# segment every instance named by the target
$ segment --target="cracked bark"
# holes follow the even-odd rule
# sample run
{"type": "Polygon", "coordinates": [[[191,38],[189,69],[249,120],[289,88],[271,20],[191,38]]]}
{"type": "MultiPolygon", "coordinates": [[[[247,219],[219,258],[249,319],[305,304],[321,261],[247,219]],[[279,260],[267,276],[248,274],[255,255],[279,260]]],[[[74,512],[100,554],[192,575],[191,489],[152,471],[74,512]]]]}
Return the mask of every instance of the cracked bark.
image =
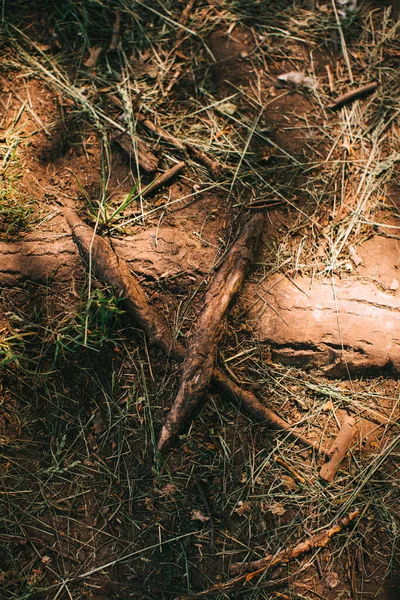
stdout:
{"type": "Polygon", "coordinates": [[[206,294],[203,307],[198,318],[195,331],[189,342],[182,370],[180,385],[177,395],[163,426],[159,438],[158,447],[159,451],[164,451],[189,422],[199,406],[210,383],[217,354],[217,346],[220,336],[220,325],[228,307],[240,288],[242,284],[248,268],[254,259],[256,250],[262,230],[263,218],[262,214],[255,214],[244,227],[241,234],[228,253],[222,265],[217,272],[206,294]]]}

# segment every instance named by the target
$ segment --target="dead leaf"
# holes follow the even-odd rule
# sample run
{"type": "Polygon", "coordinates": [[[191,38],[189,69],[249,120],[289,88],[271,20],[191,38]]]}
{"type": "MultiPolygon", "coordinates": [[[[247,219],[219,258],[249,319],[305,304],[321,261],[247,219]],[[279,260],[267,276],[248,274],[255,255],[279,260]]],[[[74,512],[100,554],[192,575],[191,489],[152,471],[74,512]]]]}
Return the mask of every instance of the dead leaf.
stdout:
{"type": "Polygon", "coordinates": [[[209,521],[209,517],[203,514],[200,510],[194,509],[191,512],[191,520],[196,520],[200,521],[204,523],[208,521],[209,521]]]}
{"type": "Polygon", "coordinates": [[[155,79],[158,74],[158,67],[154,64],[142,62],[138,62],[134,61],[132,64],[133,73],[135,77],[148,77],[151,79],[155,79]]]}
{"type": "Polygon", "coordinates": [[[283,475],[280,476],[284,487],[291,491],[297,490],[298,486],[294,479],[291,477],[283,474],[283,475]]]}
{"type": "Polygon", "coordinates": [[[230,116],[234,115],[237,109],[237,105],[231,102],[225,102],[219,106],[219,110],[224,114],[226,114],[230,116]]]}
{"type": "Polygon", "coordinates": [[[175,485],[171,483],[167,484],[160,490],[160,495],[164,495],[167,496],[175,494],[177,491],[177,489],[175,485]]]}
{"type": "Polygon", "coordinates": [[[363,261],[362,262],[362,258],[358,255],[354,246],[349,246],[349,254],[350,258],[355,265],[357,267],[361,265],[363,261]]]}
{"type": "Polygon", "coordinates": [[[250,502],[246,501],[239,501],[237,506],[234,510],[234,512],[240,516],[242,516],[251,511],[251,506],[250,502]]]}
{"type": "Polygon", "coordinates": [[[154,509],[154,499],[147,497],[145,499],[145,506],[146,510],[151,511],[155,510],[154,509]]]}
{"type": "Polygon", "coordinates": [[[282,83],[289,85],[293,87],[304,87],[310,89],[314,89],[315,85],[313,79],[307,76],[303,73],[298,71],[290,71],[292,72],[285,73],[278,76],[277,79],[282,83]]]}
{"type": "Polygon", "coordinates": [[[49,44],[44,44],[36,43],[36,47],[43,52],[46,52],[51,49],[51,45],[49,44]]]}
{"type": "Polygon", "coordinates": [[[339,578],[337,573],[335,572],[330,572],[332,573],[328,573],[325,579],[324,584],[327,588],[333,589],[337,586],[339,582],[339,578]]]}
{"type": "Polygon", "coordinates": [[[93,430],[96,435],[98,435],[105,431],[107,423],[106,422],[100,410],[96,411],[96,412],[94,417],[92,423],[93,430]]]}
{"type": "Polygon", "coordinates": [[[341,20],[343,20],[350,16],[356,11],[357,7],[357,0],[335,0],[335,2],[337,6],[337,11],[339,16],[341,20]]]}
{"type": "Polygon", "coordinates": [[[279,516],[283,516],[286,512],[286,510],[282,504],[278,503],[274,504],[275,505],[270,506],[270,512],[275,515],[279,516]]]}
{"type": "Polygon", "coordinates": [[[325,412],[332,411],[333,409],[333,404],[331,400],[329,400],[323,405],[323,409],[325,412]]]}
{"type": "Polygon", "coordinates": [[[102,51],[102,47],[98,46],[94,46],[94,47],[89,48],[89,56],[85,62],[83,64],[85,67],[90,68],[95,68],[96,65],[98,61],[100,55],[102,51]]]}

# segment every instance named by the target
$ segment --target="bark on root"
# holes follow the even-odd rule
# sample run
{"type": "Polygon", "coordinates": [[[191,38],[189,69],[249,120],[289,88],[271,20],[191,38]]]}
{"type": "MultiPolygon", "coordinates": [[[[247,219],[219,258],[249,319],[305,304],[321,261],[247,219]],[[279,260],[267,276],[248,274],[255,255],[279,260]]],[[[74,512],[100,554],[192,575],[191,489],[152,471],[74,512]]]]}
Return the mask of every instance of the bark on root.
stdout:
{"type": "Polygon", "coordinates": [[[96,276],[113,288],[117,295],[123,298],[126,310],[133,315],[140,326],[148,335],[150,343],[161,347],[166,354],[172,353],[176,345],[172,335],[166,324],[157,312],[151,307],[141,286],[132,275],[125,261],[119,258],[113,251],[109,244],[80,219],[74,211],[68,208],[64,208],[64,213],[68,223],[71,228],[73,237],[85,262],[92,265],[96,276]]]}
{"type": "MultiPolygon", "coordinates": [[[[150,306],[143,290],[123,259],[117,257],[108,243],[83,222],[71,208],[64,208],[65,215],[73,234],[74,239],[85,262],[91,264],[98,278],[114,289],[124,299],[126,312],[131,315],[147,334],[150,342],[159,347],[169,356],[179,361],[183,361],[185,357],[185,349],[180,345],[176,343],[167,325],[160,315],[150,306]]],[[[290,433],[291,437],[301,444],[312,448],[314,444],[292,429],[290,425],[269,409],[265,407],[251,392],[244,390],[231,381],[223,372],[214,367],[211,383],[226,397],[239,403],[243,411],[248,413],[258,421],[267,423],[273,427],[290,433]]],[[[326,454],[324,448],[319,448],[319,453],[326,454]]]]}
{"type": "Polygon", "coordinates": [[[161,431],[158,444],[159,451],[165,450],[190,420],[197,409],[210,383],[217,354],[217,345],[220,335],[220,326],[223,318],[232,300],[242,285],[248,266],[253,262],[263,223],[263,215],[255,214],[245,226],[241,234],[228,253],[226,258],[214,278],[206,295],[203,308],[198,319],[195,332],[190,340],[183,365],[179,390],[161,431]]]}

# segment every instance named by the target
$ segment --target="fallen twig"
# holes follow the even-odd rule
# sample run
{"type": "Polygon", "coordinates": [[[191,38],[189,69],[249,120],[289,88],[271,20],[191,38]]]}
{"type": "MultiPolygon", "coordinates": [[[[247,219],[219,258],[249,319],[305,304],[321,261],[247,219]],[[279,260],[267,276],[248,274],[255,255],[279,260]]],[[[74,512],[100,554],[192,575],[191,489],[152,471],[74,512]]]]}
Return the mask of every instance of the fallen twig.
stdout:
{"type": "Polygon", "coordinates": [[[143,115],[139,113],[135,113],[135,117],[139,123],[156,136],[160,138],[174,146],[180,150],[184,150],[185,148],[184,144],[174,137],[169,134],[161,128],[157,126],[150,120],[143,115]]]}
{"type": "Polygon", "coordinates": [[[359,515],[359,510],[356,509],[346,517],[338,520],[334,526],[320,532],[313,534],[305,541],[293,547],[283,550],[275,555],[269,555],[256,561],[241,563],[233,563],[230,568],[231,572],[243,575],[245,573],[249,574],[244,577],[248,580],[255,576],[257,576],[267,569],[273,568],[286,563],[290,560],[313,549],[325,547],[335,533],[339,532],[359,515]]]}
{"type": "Polygon", "coordinates": [[[284,550],[275,555],[269,555],[264,558],[257,561],[244,563],[235,563],[231,565],[231,571],[241,574],[225,582],[217,584],[201,592],[176,598],[175,600],[193,600],[201,598],[208,598],[216,593],[231,591],[240,584],[244,585],[256,577],[260,576],[267,570],[286,563],[299,556],[316,548],[325,547],[333,536],[339,532],[359,515],[359,510],[357,509],[346,517],[342,518],[332,527],[326,530],[312,535],[308,540],[286,550],[284,550]]]}
{"type": "Polygon", "coordinates": [[[347,416],[342,424],[338,435],[328,452],[328,460],[322,467],[320,471],[320,477],[328,482],[332,482],[341,462],[350,446],[356,433],[355,420],[353,417],[347,416]]]}
{"type": "Polygon", "coordinates": [[[331,104],[328,107],[329,109],[336,110],[347,104],[364,97],[372,93],[378,88],[379,84],[378,82],[374,81],[340,96],[331,104]]]}
{"type": "Polygon", "coordinates": [[[186,167],[186,163],[182,161],[172,167],[159,176],[147,187],[142,191],[142,196],[147,198],[161,188],[171,183],[174,178],[186,167]]]}
{"type": "MultiPolygon", "coordinates": [[[[217,161],[213,160],[203,152],[195,148],[194,146],[187,142],[183,142],[171,135],[161,128],[156,125],[149,119],[136,111],[135,117],[139,123],[154,135],[172,145],[179,150],[183,151],[185,150],[196,160],[208,168],[214,176],[218,176],[222,170],[222,166],[217,161]]],[[[122,101],[116,96],[109,93],[105,95],[109,101],[114,105],[122,109],[123,105],[122,101]]]]}
{"type": "MultiPolygon", "coordinates": [[[[176,343],[167,325],[160,315],[150,306],[143,290],[136,278],[132,275],[125,261],[115,255],[109,243],[95,233],[92,228],[84,223],[70,206],[65,206],[64,212],[73,233],[73,237],[85,262],[91,263],[98,278],[113,288],[118,295],[123,298],[126,311],[136,320],[148,336],[150,343],[159,347],[169,356],[175,360],[182,361],[186,355],[184,347],[176,343]]],[[[231,381],[221,370],[214,368],[211,382],[224,396],[238,403],[243,410],[251,415],[256,421],[267,423],[276,429],[284,431],[294,440],[304,446],[316,448],[322,455],[327,453],[324,448],[318,446],[293,430],[290,425],[265,406],[249,391],[244,390],[231,381]]]]}
{"type": "Polygon", "coordinates": [[[218,176],[221,172],[222,168],[221,164],[207,156],[205,153],[197,149],[189,143],[186,143],[186,148],[190,155],[191,155],[201,164],[208,168],[214,176],[218,176]]]}
{"type": "Polygon", "coordinates": [[[263,219],[262,214],[255,214],[245,226],[241,234],[228,253],[222,265],[217,272],[205,297],[204,304],[197,321],[196,329],[189,342],[183,366],[180,385],[177,395],[163,426],[159,437],[158,448],[161,452],[167,448],[190,420],[197,409],[210,383],[217,354],[217,345],[220,334],[220,325],[229,305],[241,286],[247,269],[253,260],[262,229],[263,219]]]}

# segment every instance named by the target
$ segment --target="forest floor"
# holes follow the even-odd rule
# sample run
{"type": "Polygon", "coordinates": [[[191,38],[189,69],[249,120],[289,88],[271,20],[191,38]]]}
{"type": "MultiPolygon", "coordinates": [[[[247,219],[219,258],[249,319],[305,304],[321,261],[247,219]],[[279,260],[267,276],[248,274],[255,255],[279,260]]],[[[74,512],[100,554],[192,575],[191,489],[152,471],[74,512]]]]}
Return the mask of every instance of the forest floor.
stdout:
{"type": "MultiPolygon", "coordinates": [[[[155,2],[42,0],[2,4],[0,51],[0,597],[7,599],[165,599],[201,597],[298,600],[400,598],[399,407],[400,343],[395,330],[389,332],[392,346],[382,362],[380,345],[366,365],[350,361],[352,329],[341,331],[339,307],[336,312],[339,340],[327,352],[344,368],[340,372],[313,358],[320,350],[315,324],[301,323],[311,339],[306,347],[296,340],[286,349],[266,332],[256,304],[261,300],[278,316],[282,307],[264,300],[277,276],[287,280],[370,286],[385,298],[394,319],[399,312],[400,219],[399,154],[400,128],[400,27],[398,2],[364,2],[342,21],[331,1],[201,0],[155,2]],[[218,354],[219,367],[313,442],[329,448],[345,415],[352,414],[359,424],[357,436],[331,484],[318,477],[323,457],[243,413],[231,402],[210,388],[201,411],[167,454],[157,452],[157,437],[179,384],[180,366],[149,345],[138,325],[123,311],[123,303],[81,261],[62,211],[63,204],[73,205],[81,218],[112,244],[138,277],[152,305],[162,313],[175,337],[184,344],[193,331],[210,280],[250,214],[261,210],[266,216],[259,256],[224,323],[218,354]],[[231,580],[230,565],[294,547],[356,509],[359,515],[323,546],[221,591],[212,587],[231,580]],[[339,95],[373,81],[380,85],[372,94],[334,111],[328,107],[339,95]],[[147,197],[143,192],[155,177],[184,159],[185,168],[170,185],[147,197]],[[299,85],[287,85],[277,77],[296,70],[308,77],[299,85]],[[170,140],[148,131],[143,116],[169,134],[170,140]],[[114,138],[127,131],[128,153],[114,138]]],[[[375,329],[361,337],[374,350],[375,329]]]]}

